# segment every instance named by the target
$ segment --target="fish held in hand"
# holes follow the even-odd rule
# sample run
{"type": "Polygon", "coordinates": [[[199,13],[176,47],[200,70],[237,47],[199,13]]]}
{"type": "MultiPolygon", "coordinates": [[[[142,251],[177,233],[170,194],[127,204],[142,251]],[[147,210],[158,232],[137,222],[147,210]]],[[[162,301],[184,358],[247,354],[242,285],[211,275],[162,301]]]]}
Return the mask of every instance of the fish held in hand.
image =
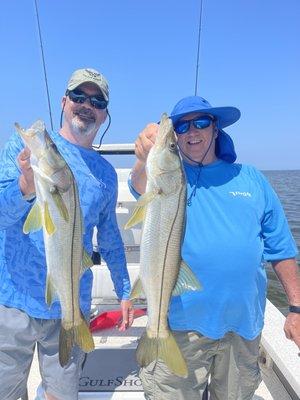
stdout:
{"type": "Polygon", "coordinates": [[[76,343],[85,353],[94,350],[94,342],[87,323],[80,309],[79,302],[79,286],[81,276],[85,270],[93,265],[92,261],[83,248],[83,224],[77,186],[72,172],[46,130],[43,121],[39,120],[26,130],[15,124],[17,130],[24,142],[31,152],[30,160],[34,175],[34,181],[36,192],[36,199],[28,215],[23,227],[24,234],[43,229],[47,270],[45,301],[50,306],[54,300],[59,300],[61,307],[61,328],[59,340],[59,360],[62,367],[67,364],[71,355],[72,348],[76,343]]]}
{"type": "Polygon", "coordinates": [[[137,361],[143,367],[158,359],[163,360],[170,370],[178,376],[186,377],[188,373],[186,363],[168,325],[167,316],[171,296],[179,295],[188,290],[197,290],[201,288],[200,283],[191,270],[181,258],[181,246],[184,232],[186,208],[186,181],[181,159],[178,150],[176,136],[174,132],[172,122],[167,115],[163,113],[155,143],[149,153],[146,164],[147,181],[146,192],[138,199],[137,204],[132,216],[125,226],[126,229],[138,223],[143,221],[142,233],[140,249],[140,276],[133,286],[131,298],[139,298],[144,291],[147,299],[148,319],[146,331],[140,340],[137,350],[137,361]]]}

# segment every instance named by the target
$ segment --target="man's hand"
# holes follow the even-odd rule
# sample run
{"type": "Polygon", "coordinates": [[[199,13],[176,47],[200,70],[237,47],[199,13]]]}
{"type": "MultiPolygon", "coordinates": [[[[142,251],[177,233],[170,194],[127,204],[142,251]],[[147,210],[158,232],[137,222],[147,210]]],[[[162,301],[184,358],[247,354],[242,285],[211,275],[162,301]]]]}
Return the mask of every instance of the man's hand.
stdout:
{"type": "Polygon", "coordinates": [[[135,154],[138,159],[144,163],[146,163],[147,157],[151,148],[155,142],[158,130],[158,124],[154,123],[149,123],[143,130],[139,135],[136,141],[135,142],[135,154]]]}
{"type": "Polygon", "coordinates": [[[19,154],[17,159],[18,161],[19,166],[21,170],[21,174],[19,178],[19,184],[21,191],[23,195],[29,195],[35,192],[34,177],[32,168],[30,162],[30,151],[26,146],[19,154]]]}
{"type": "Polygon", "coordinates": [[[300,314],[290,312],[287,317],[286,320],[284,327],[285,334],[288,339],[293,340],[300,350],[300,314]]]}
{"type": "MultiPolygon", "coordinates": [[[[285,290],[289,304],[299,306],[300,304],[300,277],[299,268],[294,257],[289,259],[278,260],[272,262],[272,265],[276,274],[285,290]]],[[[300,349],[300,314],[290,312],[287,317],[284,327],[284,331],[287,338],[293,340],[300,349]]]]}
{"type": "Polygon", "coordinates": [[[145,168],[148,155],[150,150],[155,142],[156,137],[158,132],[158,124],[154,123],[149,123],[139,135],[135,143],[135,154],[137,158],[136,162],[131,172],[131,182],[133,187],[139,194],[143,194],[145,192],[147,179],[146,172],[145,168]]]}
{"type": "Polygon", "coordinates": [[[124,331],[129,328],[132,324],[134,319],[134,312],[132,302],[129,300],[122,300],[121,303],[122,316],[122,320],[118,326],[119,331],[124,331]]]}

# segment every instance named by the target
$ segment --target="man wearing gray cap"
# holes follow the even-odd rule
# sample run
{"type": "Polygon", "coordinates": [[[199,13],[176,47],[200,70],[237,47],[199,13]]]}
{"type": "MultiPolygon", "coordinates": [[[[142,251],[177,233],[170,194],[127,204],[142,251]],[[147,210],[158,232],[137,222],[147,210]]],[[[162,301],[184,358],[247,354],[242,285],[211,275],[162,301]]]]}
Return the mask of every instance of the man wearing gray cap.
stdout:
{"type": "MultiPolygon", "coordinates": [[[[26,397],[26,385],[35,346],[37,345],[42,382],[38,390],[36,400],[74,400],[78,398],[78,383],[84,354],[78,347],[74,347],[70,361],[64,369],[59,365],[58,350],[61,312],[59,302],[55,300],[49,308],[45,301],[46,279],[46,264],[43,238],[41,231],[23,234],[23,224],[35,200],[35,190],[33,174],[30,162],[30,152],[23,144],[19,135],[15,133],[7,143],[1,155],[0,190],[0,324],[0,400],[15,400],[26,397]]],[[[123,319],[118,329],[124,330],[131,325],[133,318],[132,308],[129,300],[130,284],[126,264],[124,248],[116,220],[117,180],[116,172],[110,164],[92,148],[93,140],[108,114],[109,91],[107,82],[103,75],[94,69],[84,68],[75,71],[69,80],[65,94],[62,99],[62,115],[60,133],[50,132],[50,136],[71,169],[77,184],[84,224],[83,245],[91,256],[93,249],[92,238],[96,226],[99,250],[110,271],[116,293],[120,301],[123,319]]],[[[89,319],[91,301],[92,273],[89,269],[83,274],[80,284],[80,302],[82,313],[89,319]]]]}
{"type": "MultiPolygon", "coordinates": [[[[234,107],[212,107],[208,101],[199,96],[190,96],[182,99],[175,105],[170,115],[177,138],[178,149],[182,157],[187,184],[186,223],[181,249],[182,259],[192,270],[202,284],[202,290],[188,292],[171,299],[168,312],[169,324],[187,364],[187,377],[177,376],[167,367],[175,364],[176,351],[166,355],[164,360],[147,350],[146,356],[139,351],[139,357],[143,364],[140,375],[147,400],[200,400],[209,381],[210,400],[251,400],[261,378],[258,363],[259,342],[264,320],[267,282],[265,260],[271,263],[286,292],[291,307],[284,327],[286,336],[300,346],[300,282],[298,268],[295,258],[297,250],[280,202],[267,180],[255,167],[236,163],[236,155],[232,138],[223,130],[240,119],[240,111],[234,107]]],[[[147,190],[147,176],[146,165],[148,154],[156,140],[158,125],[154,123],[148,125],[137,138],[135,150],[137,159],[131,173],[130,187],[136,198],[147,190]]],[[[162,188],[156,188],[157,192],[164,196],[162,188]]],[[[173,219],[172,210],[165,218],[173,219]]],[[[159,244],[155,250],[160,253],[159,244]]]]}
{"type": "MultiPolygon", "coordinates": [[[[76,144],[91,148],[94,139],[98,131],[100,126],[105,120],[108,114],[107,107],[109,99],[109,91],[108,84],[104,76],[95,70],[86,68],[77,70],[73,73],[68,83],[65,95],[62,101],[62,109],[61,118],[64,114],[64,123],[61,127],[61,134],[68,140],[76,144]]],[[[62,117],[61,122],[62,125],[62,117]]]]}

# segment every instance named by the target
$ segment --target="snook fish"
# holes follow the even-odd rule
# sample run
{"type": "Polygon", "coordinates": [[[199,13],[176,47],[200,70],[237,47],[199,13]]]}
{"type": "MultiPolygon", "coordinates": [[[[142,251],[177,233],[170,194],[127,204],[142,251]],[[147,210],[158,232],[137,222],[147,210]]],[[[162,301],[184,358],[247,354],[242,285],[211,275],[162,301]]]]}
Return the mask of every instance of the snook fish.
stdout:
{"type": "Polygon", "coordinates": [[[34,180],[36,192],[36,200],[29,213],[23,227],[24,234],[43,228],[47,270],[47,275],[45,299],[48,305],[58,298],[60,302],[62,315],[59,343],[59,360],[61,365],[65,366],[70,358],[72,348],[76,343],[85,353],[94,350],[94,342],[87,323],[79,308],[79,284],[81,275],[92,263],[87,254],[83,249],[83,224],[77,188],[73,174],[48,134],[42,121],[37,121],[29,129],[25,130],[15,123],[16,129],[31,152],[31,164],[34,174],[34,180]]]}
{"type": "Polygon", "coordinates": [[[171,121],[166,114],[163,113],[155,143],[149,153],[146,165],[147,181],[146,192],[138,199],[137,206],[132,216],[125,226],[126,229],[142,221],[143,223],[140,250],[140,277],[134,284],[131,295],[131,299],[138,298],[143,291],[147,297],[148,320],[146,331],[140,340],[137,350],[137,361],[142,366],[146,366],[155,360],[159,359],[163,360],[170,370],[177,375],[186,377],[188,373],[186,363],[168,326],[167,315],[171,295],[179,295],[188,290],[200,290],[200,284],[190,269],[181,258],[181,247],[185,224],[186,192],[186,185],[185,176],[178,150],[176,138],[171,121]]]}

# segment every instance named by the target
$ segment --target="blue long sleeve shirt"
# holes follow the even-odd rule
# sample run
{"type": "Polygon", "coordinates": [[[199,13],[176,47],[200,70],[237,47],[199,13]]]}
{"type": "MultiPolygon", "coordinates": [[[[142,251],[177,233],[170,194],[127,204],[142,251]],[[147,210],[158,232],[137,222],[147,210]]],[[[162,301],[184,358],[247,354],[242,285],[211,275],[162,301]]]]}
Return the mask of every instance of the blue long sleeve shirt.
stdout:
{"type": "MultiPolygon", "coordinates": [[[[48,319],[61,317],[60,303],[56,300],[49,308],[45,301],[46,265],[44,244],[42,231],[34,232],[27,235],[23,234],[23,224],[34,202],[25,200],[20,190],[18,182],[20,174],[20,170],[17,163],[17,156],[24,146],[18,134],[14,133],[1,153],[0,164],[0,304],[21,309],[33,317],[48,319]]],[[[51,133],[52,138],[74,174],[78,189],[84,224],[84,233],[83,242],[85,250],[91,255],[93,248],[92,242],[94,227],[97,227],[98,244],[101,256],[105,260],[110,271],[116,292],[119,299],[128,299],[130,290],[130,285],[123,244],[117,224],[115,210],[117,195],[117,178],[115,170],[107,161],[93,150],[88,149],[72,144],[56,133],[51,133]]],[[[81,278],[80,287],[80,302],[81,308],[85,315],[89,313],[91,301],[92,277],[92,270],[87,270],[81,278]]]]}

